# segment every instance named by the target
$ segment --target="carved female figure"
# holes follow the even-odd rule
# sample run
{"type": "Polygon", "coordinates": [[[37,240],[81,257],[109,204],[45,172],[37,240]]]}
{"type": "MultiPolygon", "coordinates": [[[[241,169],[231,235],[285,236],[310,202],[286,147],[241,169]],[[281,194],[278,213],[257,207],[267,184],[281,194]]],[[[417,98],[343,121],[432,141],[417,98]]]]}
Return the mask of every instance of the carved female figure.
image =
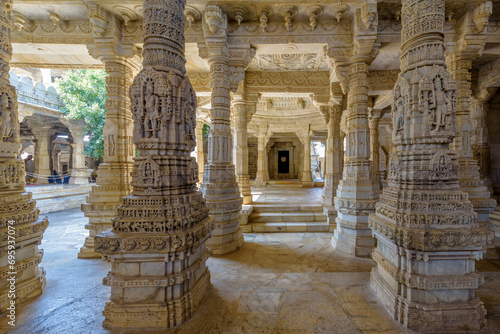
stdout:
{"type": "Polygon", "coordinates": [[[158,120],[160,116],[159,113],[159,98],[153,91],[153,86],[150,82],[146,87],[146,93],[144,98],[145,106],[145,111],[146,115],[145,120],[146,131],[147,131],[146,137],[156,137],[156,132],[158,129],[158,120]]]}

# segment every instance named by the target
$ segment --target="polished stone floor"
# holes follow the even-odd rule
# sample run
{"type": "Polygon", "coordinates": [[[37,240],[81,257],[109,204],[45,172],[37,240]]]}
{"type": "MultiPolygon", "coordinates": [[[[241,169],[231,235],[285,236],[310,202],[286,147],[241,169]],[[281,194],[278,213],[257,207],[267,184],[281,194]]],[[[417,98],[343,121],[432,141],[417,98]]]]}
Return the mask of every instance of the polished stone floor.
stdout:
{"type": "MultiPolygon", "coordinates": [[[[212,286],[204,299],[195,316],[180,329],[169,332],[188,334],[201,333],[392,333],[408,333],[386,313],[369,287],[369,272],[375,263],[370,259],[356,259],[334,251],[330,243],[331,233],[276,233],[272,234],[245,234],[245,243],[241,250],[228,255],[210,258],[208,262],[211,272],[212,286]]],[[[84,227],[87,220],[78,208],[49,214],[50,225],[45,234],[41,247],[45,252],[43,266],[47,273],[47,284],[43,295],[33,300],[17,311],[17,326],[13,331],[2,318],[0,322],[1,331],[22,334],[88,334],[110,333],[101,327],[103,319],[101,312],[109,296],[109,288],[101,285],[102,279],[108,271],[108,263],[101,260],[86,260],[76,258],[86,234],[84,227]]],[[[486,277],[486,282],[477,292],[484,301],[488,312],[488,325],[484,333],[500,333],[500,261],[481,261],[478,266],[486,277]]]]}

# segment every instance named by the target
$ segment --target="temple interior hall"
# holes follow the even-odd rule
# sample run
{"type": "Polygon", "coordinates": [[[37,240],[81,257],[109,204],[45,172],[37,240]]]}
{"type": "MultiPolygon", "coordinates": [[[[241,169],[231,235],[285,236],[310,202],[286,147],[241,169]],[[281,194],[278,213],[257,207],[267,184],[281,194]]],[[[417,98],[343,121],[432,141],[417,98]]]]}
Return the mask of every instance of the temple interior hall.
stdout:
{"type": "Polygon", "coordinates": [[[310,333],[500,333],[500,43],[500,0],[281,0],[99,0],[1,0],[0,5],[0,333],[33,334],[86,333],[277,333],[281,334],[310,333]],[[91,72],[103,80],[86,87],[102,92],[102,97],[67,88],[67,77],[76,75],[75,86],[91,72]],[[84,96],[81,103],[69,96],[84,96]]]}

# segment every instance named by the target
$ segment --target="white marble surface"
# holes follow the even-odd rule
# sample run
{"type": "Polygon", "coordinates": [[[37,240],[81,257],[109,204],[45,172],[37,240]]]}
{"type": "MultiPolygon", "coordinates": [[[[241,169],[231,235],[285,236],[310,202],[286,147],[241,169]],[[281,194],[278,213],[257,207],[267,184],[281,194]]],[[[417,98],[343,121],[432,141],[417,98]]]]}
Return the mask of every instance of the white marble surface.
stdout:
{"type": "MultiPolygon", "coordinates": [[[[331,233],[277,233],[273,234],[245,234],[245,243],[240,251],[218,257],[211,257],[207,262],[211,271],[212,285],[193,318],[172,333],[194,334],[199,333],[362,333],[408,333],[404,328],[394,321],[378,302],[369,285],[369,272],[375,264],[374,260],[355,258],[333,251],[330,241],[331,233]]],[[[2,318],[0,322],[0,331],[21,334],[89,334],[112,333],[101,328],[104,304],[109,298],[109,288],[102,285],[102,278],[107,274],[109,264],[101,260],[86,260],[75,257],[86,234],[84,228],[86,220],[78,208],[49,214],[50,225],[45,234],[41,247],[46,252],[42,265],[47,272],[47,285],[43,295],[33,300],[18,310],[17,326],[13,331],[2,318]]],[[[482,261],[477,265],[486,277],[486,283],[477,290],[488,311],[488,326],[484,333],[500,333],[500,261],[482,261]]]]}

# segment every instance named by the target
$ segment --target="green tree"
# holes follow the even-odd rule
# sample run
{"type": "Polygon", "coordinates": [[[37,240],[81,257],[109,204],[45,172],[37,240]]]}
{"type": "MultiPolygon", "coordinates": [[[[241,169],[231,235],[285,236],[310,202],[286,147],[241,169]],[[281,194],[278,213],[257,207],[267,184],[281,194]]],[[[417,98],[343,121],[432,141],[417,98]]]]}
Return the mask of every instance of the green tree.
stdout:
{"type": "Polygon", "coordinates": [[[107,75],[104,70],[72,70],[67,72],[62,78],[58,80],[59,93],[64,102],[64,107],[62,111],[71,119],[83,119],[86,123],[86,131],[90,137],[90,141],[85,145],[84,152],[86,156],[90,156],[98,160],[102,159],[104,151],[104,141],[103,134],[106,112],[106,83],[105,79],[107,75]]]}

